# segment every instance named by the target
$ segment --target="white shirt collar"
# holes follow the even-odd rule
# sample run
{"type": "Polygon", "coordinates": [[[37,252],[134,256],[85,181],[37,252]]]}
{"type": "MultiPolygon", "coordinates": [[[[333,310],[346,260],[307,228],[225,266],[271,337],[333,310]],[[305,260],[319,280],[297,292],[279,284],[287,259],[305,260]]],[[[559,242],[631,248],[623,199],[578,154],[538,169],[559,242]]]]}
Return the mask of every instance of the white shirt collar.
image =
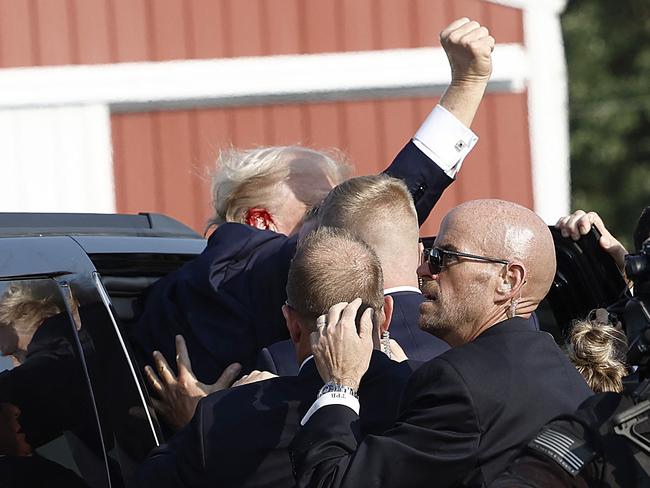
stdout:
{"type": "Polygon", "coordinates": [[[299,372],[300,372],[305,364],[309,361],[313,359],[313,355],[309,355],[308,357],[303,360],[299,368],[299,372]]]}
{"type": "Polygon", "coordinates": [[[407,291],[410,292],[414,292],[420,294],[421,294],[421,290],[419,288],[411,286],[398,286],[396,287],[395,287],[384,289],[384,295],[387,295],[392,293],[403,292],[407,291]]]}

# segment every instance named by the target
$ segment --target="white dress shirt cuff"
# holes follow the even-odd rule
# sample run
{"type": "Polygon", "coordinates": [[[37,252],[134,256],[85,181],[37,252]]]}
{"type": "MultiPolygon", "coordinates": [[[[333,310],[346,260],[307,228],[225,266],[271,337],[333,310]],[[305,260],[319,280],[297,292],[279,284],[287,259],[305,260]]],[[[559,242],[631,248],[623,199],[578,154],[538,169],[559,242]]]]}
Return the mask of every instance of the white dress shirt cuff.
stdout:
{"type": "Polygon", "coordinates": [[[352,395],[342,392],[329,392],[320,397],[314,402],[301,421],[301,426],[304,426],[314,413],[322,407],[330,405],[343,405],[351,408],[358,416],[360,409],[360,405],[359,400],[352,395]]]}
{"type": "Polygon", "coordinates": [[[439,166],[450,178],[454,178],[460,169],[463,161],[478,141],[478,137],[452,114],[442,106],[437,105],[426,119],[413,138],[413,142],[422,152],[439,166]]]}

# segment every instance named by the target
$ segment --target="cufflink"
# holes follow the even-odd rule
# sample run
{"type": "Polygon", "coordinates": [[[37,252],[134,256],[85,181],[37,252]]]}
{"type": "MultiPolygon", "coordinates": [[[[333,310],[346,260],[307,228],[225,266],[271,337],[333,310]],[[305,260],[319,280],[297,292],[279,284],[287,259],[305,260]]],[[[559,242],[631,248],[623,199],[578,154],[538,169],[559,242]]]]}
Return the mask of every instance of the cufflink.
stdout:
{"type": "Polygon", "coordinates": [[[454,146],[457,152],[461,152],[466,146],[467,145],[464,140],[459,140],[454,146]]]}

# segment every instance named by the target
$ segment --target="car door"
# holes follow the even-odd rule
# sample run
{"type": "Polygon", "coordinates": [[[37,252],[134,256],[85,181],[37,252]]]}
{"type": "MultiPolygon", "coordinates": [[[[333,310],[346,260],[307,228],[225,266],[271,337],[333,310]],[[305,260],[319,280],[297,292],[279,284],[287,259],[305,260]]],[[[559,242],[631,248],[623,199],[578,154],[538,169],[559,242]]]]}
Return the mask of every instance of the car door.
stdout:
{"type": "Polygon", "coordinates": [[[110,302],[93,264],[75,241],[67,237],[0,238],[0,351],[13,365],[0,374],[0,486],[64,486],[119,487],[127,485],[135,468],[160,441],[159,428],[148,407],[146,395],[111,310],[110,302]]]}

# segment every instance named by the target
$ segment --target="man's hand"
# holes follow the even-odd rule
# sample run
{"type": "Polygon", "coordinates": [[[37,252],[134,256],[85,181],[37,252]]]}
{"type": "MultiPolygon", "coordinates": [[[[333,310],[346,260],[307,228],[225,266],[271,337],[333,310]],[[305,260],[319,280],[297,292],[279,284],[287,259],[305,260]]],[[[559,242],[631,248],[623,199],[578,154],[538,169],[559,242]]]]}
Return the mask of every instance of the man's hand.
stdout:
{"type": "Polygon", "coordinates": [[[396,340],[390,339],[391,359],[396,362],[402,362],[409,359],[405,352],[396,340]]]}
{"type": "Polygon", "coordinates": [[[265,371],[254,370],[249,375],[245,375],[233,384],[232,387],[236,387],[269,379],[279,377],[271,372],[265,371]]]}
{"type": "Polygon", "coordinates": [[[361,317],[359,333],[357,334],[355,319],[362,303],[361,299],[357,298],[349,304],[344,302],[335,305],[330,308],[326,316],[326,320],[321,322],[322,315],[317,323],[318,330],[310,335],[312,350],[318,370],[324,382],[330,381],[358,390],[361,379],[368,368],[373,348],[372,332],[373,326],[372,319],[374,311],[370,308],[366,309],[361,317]]]}
{"type": "Polygon", "coordinates": [[[555,226],[559,229],[564,237],[570,237],[574,240],[578,240],[583,235],[588,234],[591,229],[591,225],[594,224],[601,234],[600,243],[601,248],[612,256],[621,272],[624,273],[625,262],[624,257],[628,252],[620,242],[608,231],[599,215],[594,212],[585,213],[583,210],[578,210],[573,213],[559,219],[555,226]]]}
{"type": "Polygon", "coordinates": [[[483,96],[492,71],[492,52],[495,46],[495,40],[490,34],[487,28],[475,21],[471,21],[467,18],[461,18],[448,25],[440,34],[440,40],[449,60],[452,74],[452,81],[439,103],[467,127],[470,127],[483,96]]]}
{"type": "Polygon", "coordinates": [[[495,40],[490,34],[488,29],[475,21],[471,21],[467,18],[461,18],[453,22],[440,33],[440,40],[449,60],[452,74],[452,84],[471,84],[478,83],[483,84],[488,82],[492,71],[492,61],[491,54],[495,46],[495,40]]]}
{"type": "Polygon", "coordinates": [[[145,367],[146,378],[159,399],[152,398],[152,402],[156,411],[173,430],[179,430],[187,424],[192,418],[199,401],[208,394],[228,388],[236,378],[241,369],[241,365],[234,363],[227,367],[219,378],[214,384],[208,385],[202,383],[197,380],[193,373],[185,342],[182,336],[176,336],[177,363],[178,377],[176,377],[162,354],[158,351],[154,351],[153,356],[158,376],[150,366],[145,367]]]}

